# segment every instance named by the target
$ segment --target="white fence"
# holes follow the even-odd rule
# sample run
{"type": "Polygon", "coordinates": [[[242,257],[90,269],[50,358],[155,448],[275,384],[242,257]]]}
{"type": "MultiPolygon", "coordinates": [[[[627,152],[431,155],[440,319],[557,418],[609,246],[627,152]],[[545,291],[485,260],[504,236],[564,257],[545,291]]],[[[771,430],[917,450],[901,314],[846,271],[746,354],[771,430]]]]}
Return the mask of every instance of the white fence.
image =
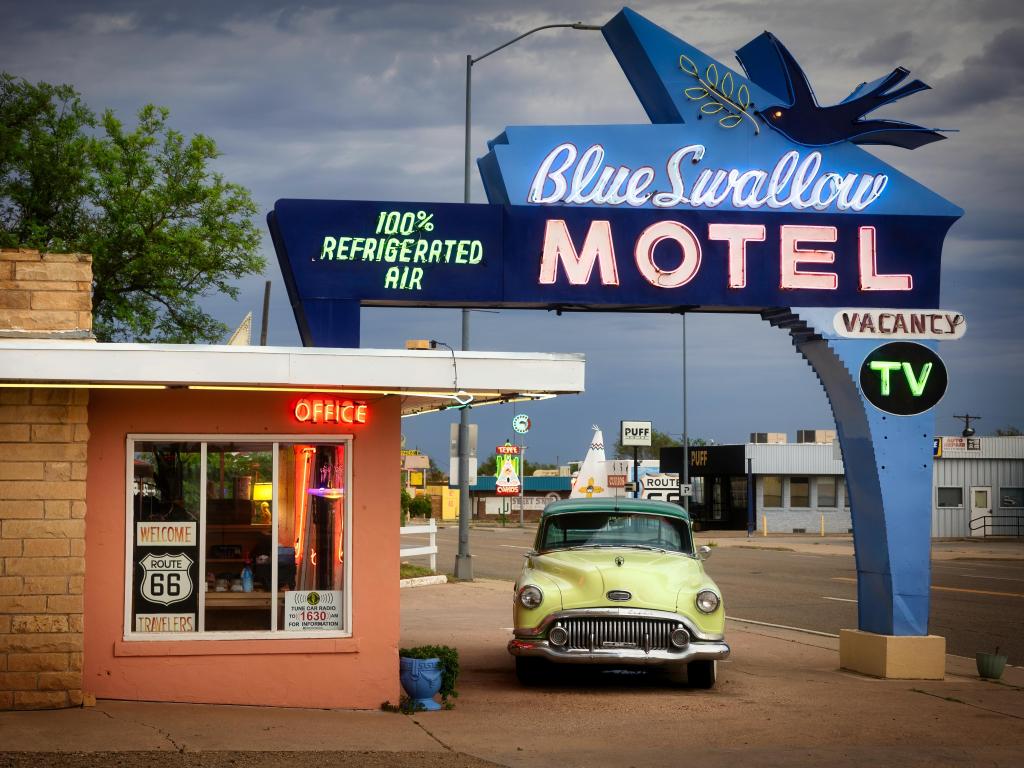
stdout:
{"type": "Polygon", "coordinates": [[[408,526],[404,526],[400,528],[400,535],[415,534],[429,534],[429,545],[416,547],[400,548],[400,557],[409,557],[423,555],[430,555],[430,567],[432,571],[436,572],[437,568],[436,563],[436,557],[438,550],[436,543],[437,524],[435,520],[431,519],[428,525],[408,526]]]}

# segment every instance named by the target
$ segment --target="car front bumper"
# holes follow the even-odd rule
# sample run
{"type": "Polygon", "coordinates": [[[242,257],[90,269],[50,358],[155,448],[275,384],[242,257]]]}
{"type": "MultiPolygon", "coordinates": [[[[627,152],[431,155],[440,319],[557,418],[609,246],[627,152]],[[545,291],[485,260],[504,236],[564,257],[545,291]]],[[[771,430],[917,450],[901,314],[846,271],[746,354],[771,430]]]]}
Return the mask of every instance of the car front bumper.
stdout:
{"type": "Polygon", "coordinates": [[[512,655],[540,657],[556,663],[624,665],[634,666],[678,664],[698,660],[719,660],[727,658],[731,648],[724,642],[691,641],[685,648],[677,650],[654,649],[647,651],[637,648],[565,649],[554,646],[546,639],[517,638],[509,641],[508,650],[512,655]]]}
{"type": "Polygon", "coordinates": [[[671,612],[639,609],[603,607],[567,610],[551,614],[537,627],[515,629],[515,638],[508,643],[508,652],[516,656],[540,657],[556,663],[579,664],[633,665],[639,666],[683,664],[698,660],[716,660],[728,658],[730,650],[722,635],[703,632],[687,617],[671,612]],[[562,625],[569,627],[572,622],[577,622],[577,629],[571,632],[566,645],[560,646],[549,642],[548,633],[553,626],[562,625]],[[668,630],[673,627],[685,628],[691,638],[689,643],[680,649],[668,643],[668,630]],[[583,622],[582,634],[578,623],[583,622]]]}

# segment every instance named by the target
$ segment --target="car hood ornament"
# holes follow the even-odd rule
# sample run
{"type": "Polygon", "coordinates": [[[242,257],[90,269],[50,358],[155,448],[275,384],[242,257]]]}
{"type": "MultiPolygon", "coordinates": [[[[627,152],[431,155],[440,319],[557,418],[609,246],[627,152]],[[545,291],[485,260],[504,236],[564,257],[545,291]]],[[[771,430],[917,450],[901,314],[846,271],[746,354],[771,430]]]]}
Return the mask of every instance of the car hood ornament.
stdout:
{"type": "Polygon", "coordinates": [[[624,565],[624,558],[621,556],[616,556],[614,560],[616,566],[621,567],[624,565]]]}

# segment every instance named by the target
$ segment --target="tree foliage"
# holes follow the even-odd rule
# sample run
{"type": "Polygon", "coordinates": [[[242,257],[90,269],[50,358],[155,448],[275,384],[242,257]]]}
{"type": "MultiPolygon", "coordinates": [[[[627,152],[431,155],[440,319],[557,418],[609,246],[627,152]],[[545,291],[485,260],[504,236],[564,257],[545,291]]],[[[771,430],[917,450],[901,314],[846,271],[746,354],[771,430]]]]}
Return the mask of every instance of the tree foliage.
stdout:
{"type": "Polygon", "coordinates": [[[96,125],[95,117],[70,86],[41,83],[35,85],[0,72],[0,247],[22,246],[57,250],[72,247],[87,224],[83,203],[90,197],[92,177],[88,157],[91,140],[87,132],[96,125]]]}
{"type": "Polygon", "coordinates": [[[128,129],[108,109],[98,121],[70,86],[34,85],[6,74],[0,75],[0,245],[38,248],[42,250],[76,250],[92,254],[94,331],[99,339],[178,342],[218,341],[229,330],[199,307],[199,298],[214,292],[237,297],[231,281],[263,270],[259,233],[252,219],[257,211],[248,191],[209,169],[219,153],[213,140],[199,133],[188,139],[168,125],[169,110],[148,104],[138,111],[136,127],[128,129]]]}

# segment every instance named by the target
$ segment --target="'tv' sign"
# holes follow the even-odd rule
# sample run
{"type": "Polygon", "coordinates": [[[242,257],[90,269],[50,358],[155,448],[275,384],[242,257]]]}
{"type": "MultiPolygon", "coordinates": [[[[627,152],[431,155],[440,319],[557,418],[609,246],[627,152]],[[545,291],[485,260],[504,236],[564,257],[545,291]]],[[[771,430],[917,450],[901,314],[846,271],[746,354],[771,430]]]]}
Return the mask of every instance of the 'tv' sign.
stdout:
{"type": "Polygon", "coordinates": [[[878,409],[897,415],[911,415],[924,412],[935,406],[944,395],[947,385],[947,373],[941,358],[926,345],[908,342],[894,342],[877,348],[865,358],[860,370],[860,384],[866,398],[878,409]]]}

